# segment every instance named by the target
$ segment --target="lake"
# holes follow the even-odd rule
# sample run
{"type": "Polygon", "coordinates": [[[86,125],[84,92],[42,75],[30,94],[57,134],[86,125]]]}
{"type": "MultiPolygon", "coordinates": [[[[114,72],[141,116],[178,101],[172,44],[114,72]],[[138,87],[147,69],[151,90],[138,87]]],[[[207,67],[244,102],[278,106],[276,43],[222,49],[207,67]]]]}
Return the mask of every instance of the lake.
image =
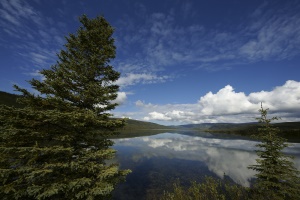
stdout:
{"type": "MultiPolygon", "coordinates": [[[[120,184],[114,193],[113,199],[119,200],[152,199],[156,196],[171,188],[174,181],[179,180],[182,184],[186,185],[193,181],[202,182],[205,176],[211,176],[228,180],[246,186],[250,185],[255,173],[253,170],[247,169],[248,166],[254,164],[257,157],[255,151],[257,142],[249,139],[230,135],[202,133],[197,133],[196,137],[194,133],[186,133],[163,133],[155,135],[131,138],[115,139],[113,148],[118,151],[116,161],[120,163],[120,168],[125,169],[131,169],[132,173],[127,176],[125,183],[120,184]]],[[[292,146],[285,149],[286,153],[295,156],[294,162],[296,167],[300,170],[300,143],[291,143],[292,146]]]]}

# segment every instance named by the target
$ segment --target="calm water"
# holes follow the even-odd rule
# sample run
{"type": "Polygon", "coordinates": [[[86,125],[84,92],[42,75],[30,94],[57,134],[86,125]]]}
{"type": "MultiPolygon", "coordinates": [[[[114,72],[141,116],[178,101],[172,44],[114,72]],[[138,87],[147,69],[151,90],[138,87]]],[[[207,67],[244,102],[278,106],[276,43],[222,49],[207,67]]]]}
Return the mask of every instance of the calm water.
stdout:
{"type": "MultiPolygon", "coordinates": [[[[173,182],[179,179],[182,184],[188,184],[192,181],[197,181],[201,182],[206,175],[218,178],[225,178],[248,187],[254,175],[254,171],[247,169],[247,166],[254,164],[257,157],[254,151],[257,142],[238,137],[220,135],[218,136],[205,133],[195,136],[173,133],[164,133],[155,135],[142,137],[119,139],[114,140],[115,142],[114,148],[118,150],[117,159],[122,169],[131,169],[132,173],[127,176],[126,183],[121,184],[117,189],[114,195],[114,199],[134,200],[135,199],[153,199],[155,195],[162,194],[164,190],[170,189],[173,182]]],[[[300,170],[300,143],[292,143],[293,146],[286,149],[285,152],[295,156],[295,166],[300,170]]]]}

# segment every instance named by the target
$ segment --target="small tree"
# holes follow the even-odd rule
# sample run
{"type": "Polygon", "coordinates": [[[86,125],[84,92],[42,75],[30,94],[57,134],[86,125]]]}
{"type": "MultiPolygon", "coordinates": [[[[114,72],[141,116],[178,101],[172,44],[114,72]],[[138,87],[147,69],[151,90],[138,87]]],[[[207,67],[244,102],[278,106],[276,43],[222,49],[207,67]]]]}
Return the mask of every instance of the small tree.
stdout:
{"type": "Polygon", "coordinates": [[[117,104],[111,102],[117,97],[118,86],[114,84],[120,74],[109,65],[110,60],[115,57],[114,39],[112,37],[113,29],[103,17],[92,19],[83,16],[79,19],[82,24],[76,34],[70,34],[67,38],[66,49],[59,52],[57,64],[46,70],[40,72],[46,78],[42,81],[32,79],[30,83],[34,89],[38,91],[40,95],[31,94],[27,90],[14,86],[23,96],[20,100],[25,108],[17,108],[4,106],[0,107],[0,129],[1,133],[0,150],[0,196],[4,199],[91,199],[108,197],[118,182],[124,178],[129,171],[119,169],[117,164],[108,164],[107,160],[113,159],[116,151],[110,148],[113,143],[108,136],[116,134],[116,130],[124,126],[124,120],[112,119],[108,111],[114,109],[117,104]]]}
{"type": "Polygon", "coordinates": [[[264,109],[262,105],[260,110],[261,116],[258,120],[262,125],[258,130],[257,138],[262,142],[256,145],[260,149],[256,151],[259,157],[257,160],[256,158],[257,164],[248,167],[258,172],[256,175],[257,179],[254,187],[254,191],[258,192],[260,197],[264,196],[264,199],[298,199],[300,195],[299,191],[300,187],[299,188],[300,181],[299,176],[299,171],[293,166],[292,157],[284,154],[282,152],[283,149],[288,146],[285,139],[278,136],[279,129],[271,125],[272,120],[278,120],[278,118],[274,117],[270,119],[267,118],[268,109],[264,109]]]}

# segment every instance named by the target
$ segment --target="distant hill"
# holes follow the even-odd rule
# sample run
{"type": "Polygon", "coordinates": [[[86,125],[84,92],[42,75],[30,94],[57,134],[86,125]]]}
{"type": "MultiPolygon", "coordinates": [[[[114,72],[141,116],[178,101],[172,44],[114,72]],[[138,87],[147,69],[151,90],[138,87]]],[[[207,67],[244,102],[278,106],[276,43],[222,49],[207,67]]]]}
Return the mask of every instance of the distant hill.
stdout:
{"type": "Polygon", "coordinates": [[[158,129],[171,129],[171,127],[166,126],[157,124],[155,123],[148,122],[136,120],[128,119],[126,121],[126,130],[143,130],[156,129],[160,130],[158,129]]]}
{"type": "MultiPolygon", "coordinates": [[[[191,129],[195,131],[207,132],[214,133],[222,133],[240,135],[246,136],[250,136],[256,134],[260,124],[255,122],[256,123],[212,123],[194,124],[190,124],[178,126],[179,129],[191,129]]],[[[273,124],[274,126],[279,128],[280,130],[279,134],[283,137],[287,139],[291,142],[300,142],[300,122],[285,122],[281,123],[275,123],[273,124]]]]}
{"type": "MultiPolygon", "coordinates": [[[[255,134],[259,125],[258,123],[211,123],[193,124],[189,124],[177,126],[165,126],[154,123],[142,121],[127,119],[125,128],[120,131],[121,132],[120,136],[123,137],[131,136],[131,137],[144,135],[148,135],[155,134],[168,131],[175,131],[184,130],[205,132],[216,133],[223,133],[240,135],[249,136],[255,134]]],[[[290,141],[295,141],[300,142],[300,122],[285,122],[273,124],[281,129],[280,135],[286,138],[290,141]]],[[[12,94],[0,91],[0,105],[3,104],[10,106],[21,107],[15,100],[21,96],[12,94]]]]}
{"type": "Polygon", "coordinates": [[[239,127],[239,128],[243,127],[247,127],[255,125],[257,123],[203,123],[199,124],[189,124],[177,126],[180,128],[185,128],[201,130],[217,130],[230,129],[239,127]]]}
{"type": "Polygon", "coordinates": [[[3,104],[9,106],[22,107],[21,105],[16,102],[17,98],[21,97],[20,96],[15,94],[11,94],[6,92],[0,91],[0,104],[3,104]]]}
{"type": "Polygon", "coordinates": [[[178,129],[176,127],[172,127],[161,125],[154,123],[136,120],[128,119],[126,121],[126,125],[122,130],[121,128],[120,133],[119,135],[114,137],[115,138],[132,137],[145,136],[157,134],[167,132],[173,132],[178,129]]]}

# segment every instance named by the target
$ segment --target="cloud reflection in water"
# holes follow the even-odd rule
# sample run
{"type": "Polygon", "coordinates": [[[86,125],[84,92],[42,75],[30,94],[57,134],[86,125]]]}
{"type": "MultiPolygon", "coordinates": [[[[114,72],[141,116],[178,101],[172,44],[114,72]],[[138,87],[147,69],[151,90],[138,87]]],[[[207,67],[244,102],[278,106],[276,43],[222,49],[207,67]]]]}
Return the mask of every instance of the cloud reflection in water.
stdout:
{"type": "MultiPolygon", "coordinates": [[[[131,156],[132,160],[136,162],[140,159],[145,158],[150,158],[155,156],[159,157],[174,158],[188,160],[199,161],[207,165],[208,169],[222,178],[224,173],[236,182],[245,186],[249,186],[249,180],[254,176],[255,172],[252,170],[247,169],[248,166],[254,164],[257,157],[255,151],[255,145],[258,142],[241,139],[230,139],[214,138],[194,136],[190,136],[173,133],[163,133],[158,135],[125,139],[116,139],[114,147],[118,150],[121,147],[133,147],[137,150],[131,156]]],[[[285,152],[295,155],[295,164],[298,169],[300,169],[300,144],[293,144],[293,147],[286,148],[285,152]]]]}

